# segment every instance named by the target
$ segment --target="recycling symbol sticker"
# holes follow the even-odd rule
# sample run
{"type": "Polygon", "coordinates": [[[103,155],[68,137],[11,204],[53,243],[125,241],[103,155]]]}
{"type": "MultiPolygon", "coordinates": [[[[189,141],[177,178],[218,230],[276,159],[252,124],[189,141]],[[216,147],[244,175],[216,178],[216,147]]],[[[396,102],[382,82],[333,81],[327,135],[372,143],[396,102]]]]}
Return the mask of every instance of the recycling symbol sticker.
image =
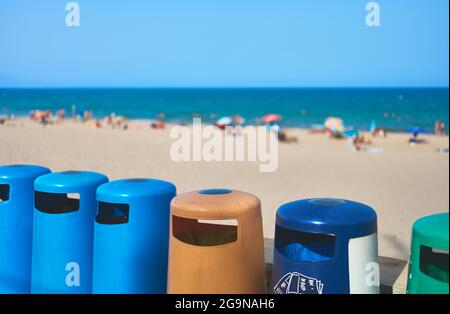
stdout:
{"type": "Polygon", "coordinates": [[[315,278],[309,277],[297,272],[289,272],[282,277],[274,287],[274,292],[277,294],[322,294],[323,289],[324,285],[321,281],[315,278]]]}

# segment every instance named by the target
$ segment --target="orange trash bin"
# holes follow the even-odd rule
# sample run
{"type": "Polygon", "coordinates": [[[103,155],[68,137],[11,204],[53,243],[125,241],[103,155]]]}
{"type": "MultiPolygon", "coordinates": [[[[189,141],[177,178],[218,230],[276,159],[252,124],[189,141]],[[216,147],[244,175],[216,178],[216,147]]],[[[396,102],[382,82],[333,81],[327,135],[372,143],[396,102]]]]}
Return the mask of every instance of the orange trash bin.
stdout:
{"type": "Polygon", "coordinates": [[[241,191],[221,189],[212,189],[191,192],[179,195],[172,200],[171,207],[170,235],[169,240],[168,293],[183,294],[261,294],[266,292],[264,245],[260,200],[255,196],[241,191]],[[224,224],[224,220],[238,222],[234,225],[224,224]]]}

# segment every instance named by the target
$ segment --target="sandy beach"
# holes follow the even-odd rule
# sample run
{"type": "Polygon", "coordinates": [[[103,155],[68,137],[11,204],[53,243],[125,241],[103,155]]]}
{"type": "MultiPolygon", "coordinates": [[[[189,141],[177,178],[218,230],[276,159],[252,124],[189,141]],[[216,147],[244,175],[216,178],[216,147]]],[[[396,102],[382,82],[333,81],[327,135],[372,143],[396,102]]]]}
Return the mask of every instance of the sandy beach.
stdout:
{"type": "Polygon", "coordinates": [[[314,197],[332,197],[345,198],[362,202],[374,207],[378,213],[379,243],[379,255],[408,259],[411,224],[420,216],[449,211],[449,153],[438,153],[436,149],[449,147],[449,138],[445,136],[424,135],[428,143],[414,146],[407,145],[409,134],[389,133],[387,138],[374,138],[371,147],[383,148],[375,154],[368,151],[355,152],[347,140],[331,140],[324,134],[312,134],[309,130],[289,129],[287,134],[298,137],[298,143],[279,143],[279,169],[270,173],[262,173],[258,171],[259,162],[173,162],[169,154],[170,147],[174,140],[170,138],[170,125],[162,130],[152,130],[147,121],[131,121],[129,130],[97,129],[91,125],[73,121],[66,121],[60,124],[45,126],[21,118],[7,125],[0,125],[0,164],[11,164],[28,163],[45,165],[55,171],[68,170],[91,170],[104,173],[111,179],[130,177],[150,177],[168,180],[176,184],[179,193],[205,188],[227,188],[240,189],[254,194],[261,199],[262,205],[265,237],[273,237],[275,213],[279,205],[292,200],[314,197]]]}

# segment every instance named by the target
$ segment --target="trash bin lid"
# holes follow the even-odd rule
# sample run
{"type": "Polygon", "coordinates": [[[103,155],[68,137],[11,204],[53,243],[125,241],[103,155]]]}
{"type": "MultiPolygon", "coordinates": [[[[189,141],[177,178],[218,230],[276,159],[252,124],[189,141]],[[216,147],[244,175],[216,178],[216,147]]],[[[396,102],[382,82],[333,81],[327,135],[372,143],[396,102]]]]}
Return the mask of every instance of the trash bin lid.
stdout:
{"type": "Polygon", "coordinates": [[[129,179],[125,179],[115,180],[102,185],[97,190],[97,200],[100,201],[114,203],[126,203],[129,199],[156,196],[166,194],[176,194],[176,189],[175,185],[169,182],[162,180],[147,178],[131,178],[129,179]]]}
{"type": "Polygon", "coordinates": [[[342,199],[324,198],[314,198],[290,202],[282,205],[278,210],[276,217],[276,223],[282,227],[303,232],[316,233],[333,234],[337,236],[359,237],[368,235],[377,232],[377,219],[376,212],[370,207],[364,204],[352,201],[342,199]]]}
{"type": "Polygon", "coordinates": [[[31,165],[19,164],[17,165],[12,165],[0,166],[0,179],[28,178],[34,178],[39,176],[51,172],[48,168],[36,165],[31,165]]]}
{"type": "Polygon", "coordinates": [[[108,181],[108,178],[104,175],[96,172],[86,171],[65,171],[61,172],[56,172],[45,175],[38,178],[36,180],[34,183],[35,190],[43,192],[54,193],[72,193],[77,191],[77,189],[89,187],[95,188],[100,185],[108,181]]]}
{"type": "Polygon", "coordinates": [[[424,244],[433,248],[445,250],[449,250],[449,213],[442,213],[438,214],[435,214],[421,218],[416,221],[413,226],[414,234],[415,238],[420,237],[420,241],[424,244]]]}
{"type": "Polygon", "coordinates": [[[236,190],[222,189],[207,189],[205,190],[195,191],[182,194],[175,197],[171,202],[172,214],[186,218],[199,219],[214,219],[221,220],[234,219],[244,215],[260,215],[260,202],[258,198],[252,194],[236,190]]]}

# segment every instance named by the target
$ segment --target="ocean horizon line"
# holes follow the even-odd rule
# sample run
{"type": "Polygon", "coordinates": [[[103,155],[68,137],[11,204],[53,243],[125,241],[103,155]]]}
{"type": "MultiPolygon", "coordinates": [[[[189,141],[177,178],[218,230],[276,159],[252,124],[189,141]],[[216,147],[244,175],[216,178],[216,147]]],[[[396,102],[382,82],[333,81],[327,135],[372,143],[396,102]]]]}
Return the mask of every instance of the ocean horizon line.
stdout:
{"type": "Polygon", "coordinates": [[[127,89],[130,90],[194,90],[259,90],[318,90],[374,90],[380,89],[387,90],[401,90],[423,89],[421,90],[432,89],[434,90],[439,89],[443,90],[445,89],[449,90],[449,86],[128,86],[75,86],[71,87],[57,86],[39,87],[41,86],[29,87],[24,87],[20,86],[12,87],[0,87],[0,90],[91,90],[127,89]]]}

